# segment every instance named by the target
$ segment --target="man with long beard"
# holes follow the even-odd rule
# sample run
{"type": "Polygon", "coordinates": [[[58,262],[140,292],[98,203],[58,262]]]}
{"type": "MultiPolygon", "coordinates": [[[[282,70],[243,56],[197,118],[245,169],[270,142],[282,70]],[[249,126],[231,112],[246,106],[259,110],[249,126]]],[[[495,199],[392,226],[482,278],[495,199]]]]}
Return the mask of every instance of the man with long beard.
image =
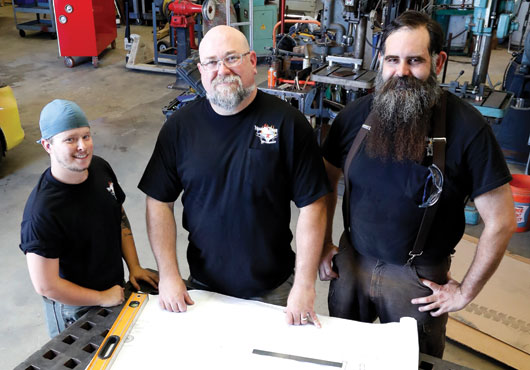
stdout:
{"type": "Polygon", "coordinates": [[[442,50],[443,34],[439,25],[423,13],[409,11],[392,21],[383,32],[381,64],[374,93],[358,99],[344,109],[334,121],[323,149],[328,177],[336,192],[328,197],[328,223],[319,274],[322,280],[331,280],[328,298],[329,309],[332,316],[370,322],[378,318],[383,323],[397,321],[404,316],[414,317],[418,323],[419,347],[421,352],[439,357],[443,354],[448,313],[462,309],[477,295],[498,266],[515,227],[512,195],[508,183],[511,177],[500,149],[487,123],[474,108],[440,89],[435,79],[447,57],[442,50]],[[465,223],[463,207],[468,197],[473,198],[485,226],[479,241],[475,257],[461,283],[450,278],[449,271],[451,254],[463,234],[465,223]],[[349,191],[344,197],[343,212],[346,229],[337,248],[332,242],[331,233],[341,167],[347,175],[345,182],[349,191]],[[358,150],[346,164],[352,143],[361,133],[366,136],[363,143],[358,139],[358,150]],[[431,227],[421,226],[427,209],[433,206],[431,227]],[[441,142],[446,139],[445,147],[431,147],[433,141],[441,142]],[[445,125],[441,138],[435,132],[445,125]],[[438,157],[446,158],[436,165],[438,157]]]}
{"type": "Polygon", "coordinates": [[[183,226],[189,233],[187,254],[190,271],[188,286],[243,298],[286,306],[286,321],[291,324],[319,323],[314,311],[315,281],[324,238],[326,211],[324,197],[330,190],[323,164],[312,129],[301,113],[283,101],[258,91],[254,80],[257,58],[242,33],[231,27],[219,26],[208,31],[199,47],[200,59],[198,66],[207,97],[190,103],[170,117],[161,130],[151,159],[138,187],[147,194],[147,230],[160,273],[159,300],[162,308],[174,312],[184,312],[193,302],[179,271],[176,258],[176,228],[174,214],[174,202],[182,191],[183,226]],[[296,232],[296,270],[294,253],[291,248],[290,207],[291,199],[300,209],[296,232]]]}

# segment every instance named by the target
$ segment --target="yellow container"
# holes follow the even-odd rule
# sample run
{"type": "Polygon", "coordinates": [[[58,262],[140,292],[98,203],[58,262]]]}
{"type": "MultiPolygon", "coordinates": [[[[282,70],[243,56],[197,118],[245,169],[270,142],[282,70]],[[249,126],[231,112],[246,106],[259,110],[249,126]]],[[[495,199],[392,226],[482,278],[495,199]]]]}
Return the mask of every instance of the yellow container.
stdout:
{"type": "MultiPolygon", "coordinates": [[[[4,147],[4,142],[0,142],[0,147],[4,150],[10,150],[21,142],[24,137],[24,132],[21,126],[16,100],[13,94],[12,90],[9,86],[0,87],[0,139],[5,140],[6,147],[4,147]]],[[[4,154],[0,152],[0,156],[4,154]]]]}

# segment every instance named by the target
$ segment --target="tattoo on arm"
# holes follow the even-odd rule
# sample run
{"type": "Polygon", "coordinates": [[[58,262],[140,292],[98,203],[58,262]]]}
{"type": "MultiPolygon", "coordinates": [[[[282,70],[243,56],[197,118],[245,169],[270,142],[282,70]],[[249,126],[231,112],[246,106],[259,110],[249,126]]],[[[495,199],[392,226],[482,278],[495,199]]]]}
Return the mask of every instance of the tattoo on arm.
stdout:
{"type": "Polygon", "coordinates": [[[123,208],[122,209],[122,213],[121,224],[122,232],[125,232],[125,236],[127,236],[132,235],[130,223],[126,214],[123,208]]]}

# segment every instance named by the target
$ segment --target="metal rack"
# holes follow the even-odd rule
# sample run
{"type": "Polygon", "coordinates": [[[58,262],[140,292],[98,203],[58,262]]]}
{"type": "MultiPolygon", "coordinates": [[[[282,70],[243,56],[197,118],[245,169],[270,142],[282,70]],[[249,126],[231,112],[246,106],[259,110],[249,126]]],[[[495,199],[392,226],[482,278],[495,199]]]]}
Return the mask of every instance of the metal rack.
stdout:
{"type": "Polygon", "coordinates": [[[248,40],[249,42],[250,50],[254,50],[253,47],[253,20],[254,16],[253,11],[254,1],[249,1],[249,21],[245,22],[231,22],[231,7],[232,3],[231,0],[225,0],[226,12],[226,25],[233,27],[244,26],[249,26],[249,34],[250,36],[248,40]]]}
{"type": "Polygon", "coordinates": [[[39,2],[38,0],[30,1],[26,0],[19,3],[15,1],[13,5],[14,18],[16,27],[19,31],[19,35],[23,37],[27,36],[25,30],[46,32],[50,33],[50,36],[53,40],[56,36],[56,29],[53,5],[53,0],[39,2]],[[17,21],[17,13],[30,13],[35,14],[36,18],[35,20],[19,23],[17,21]],[[40,16],[46,16],[47,14],[49,19],[44,19],[40,16]]]}

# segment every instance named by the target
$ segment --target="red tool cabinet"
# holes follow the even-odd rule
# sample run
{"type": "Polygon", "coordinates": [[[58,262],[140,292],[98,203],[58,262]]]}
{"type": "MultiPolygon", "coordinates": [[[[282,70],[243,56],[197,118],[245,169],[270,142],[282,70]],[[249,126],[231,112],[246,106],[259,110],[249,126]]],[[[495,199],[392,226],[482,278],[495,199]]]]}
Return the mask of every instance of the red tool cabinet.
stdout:
{"type": "Polygon", "coordinates": [[[57,33],[57,37],[60,56],[64,57],[64,62],[67,67],[72,68],[75,64],[73,57],[92,57],[92,64],[97,68],[98,62],[98,57],[104,49],[110,45],[115,49],[115,40],[117,36],[115,12],[114,0],[53,0],[57,33]]]}

